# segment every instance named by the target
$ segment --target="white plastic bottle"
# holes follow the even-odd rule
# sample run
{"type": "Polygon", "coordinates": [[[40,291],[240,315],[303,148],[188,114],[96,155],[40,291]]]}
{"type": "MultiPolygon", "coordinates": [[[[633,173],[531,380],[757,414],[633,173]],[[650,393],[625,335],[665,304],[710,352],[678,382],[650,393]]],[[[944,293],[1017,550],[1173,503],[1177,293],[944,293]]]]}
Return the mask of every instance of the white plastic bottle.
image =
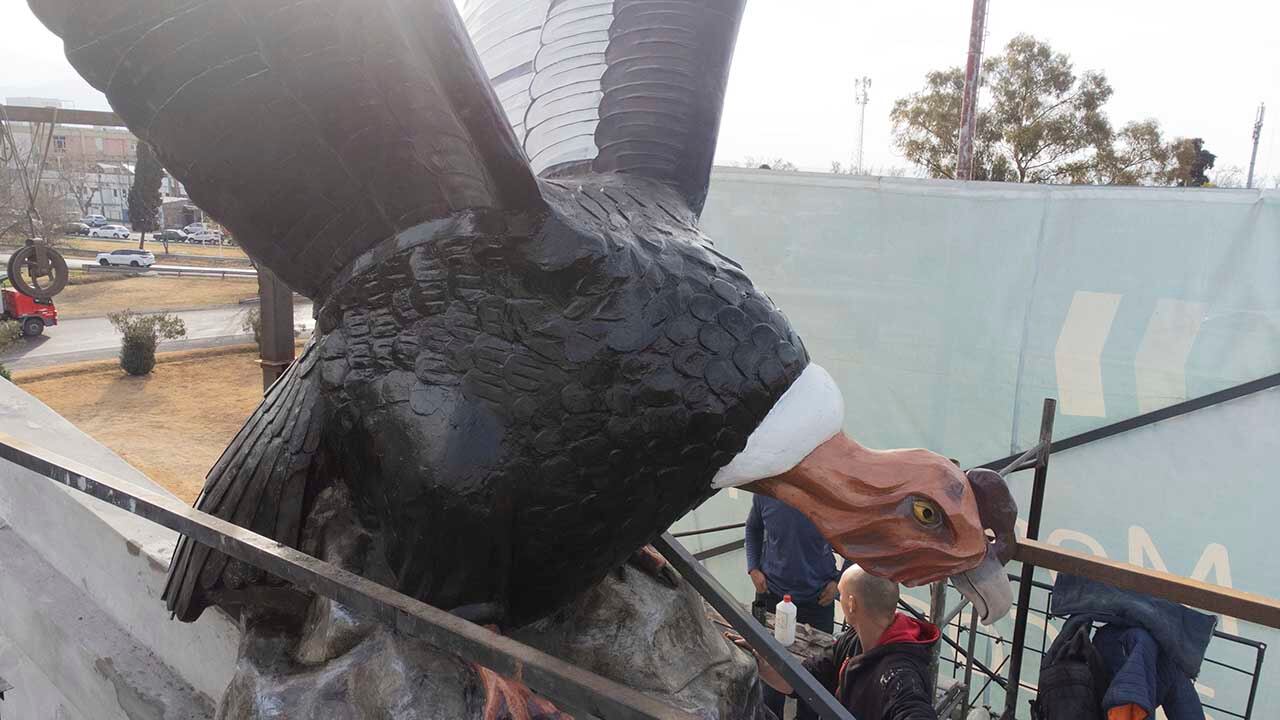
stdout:
{"type": "Polygon", "coordinates": [[[774,638],[786,648],[795,642],[797,608],[793,603],[790,595],[785,595],[782,601],[776,604],[774,622],[774,638]]]}

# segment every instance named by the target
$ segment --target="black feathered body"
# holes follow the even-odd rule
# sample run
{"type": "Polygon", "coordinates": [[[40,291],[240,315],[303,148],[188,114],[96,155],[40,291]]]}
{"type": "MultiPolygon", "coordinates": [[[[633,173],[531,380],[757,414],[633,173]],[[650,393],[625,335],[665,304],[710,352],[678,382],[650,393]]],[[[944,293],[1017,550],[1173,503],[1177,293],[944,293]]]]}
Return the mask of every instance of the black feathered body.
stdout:
{"type": "Polygon", "coordinates": [[[317,345],[300,361],[308,373],[294,381],[317,384],[326,415],[321,444],[330,476],[313,478],[320,485],[339,477],[346,483],[367,527],[372,528],[400,590],[442,607],[499,601],[514,624],[537,619],[587,587],[710,495],[714,473],[743,448],[750,433],[808,362],[804,348],[780,311],[693,226],[692,215],[677,195],[645,179],[602,176],[542,183],[550,214],[536,219],[489,213],[465,214],[389,243],[355,266],[319,309],[317,345]]]}

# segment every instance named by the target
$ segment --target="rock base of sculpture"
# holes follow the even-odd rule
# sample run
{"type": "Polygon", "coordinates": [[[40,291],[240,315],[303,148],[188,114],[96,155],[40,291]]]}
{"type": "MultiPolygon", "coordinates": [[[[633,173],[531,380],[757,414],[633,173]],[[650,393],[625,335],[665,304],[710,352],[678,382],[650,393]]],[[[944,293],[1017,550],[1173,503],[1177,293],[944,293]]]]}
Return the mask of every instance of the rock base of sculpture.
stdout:
{"type": "MultiPolygon", "coordinates": [[[[496,698],[494,682],[469,663],[379,623],[360,619],[326,598],[314,599],[307,621],[290,623],[277,618],[242,617],[244,629],[238,668],[220,706],[219,720],[263,720],[285,718],[318,718],[421,720],[494,720],[525,716],[509,708],[513,695],[509,687],[498,690],[505,696],[496,698]]],[[[764,720],[769,717],[760,702],[761,690],[753,659],[729,645],[705,615],[701,600],[685,582],[676,590],[633,568],[624,567],[555,615],[513,634],[515,638],[581,667],[649,693],[708,720],[764,720]]],[[[533,720],[580,716],[568,707],[563,715],[532,697],[524,710],[533,720]]]]}
{"type": "MultiPolygon", "coordinates": [[[[365,620],[327,598],[311,598],[304,612],[286,602],[266,611],[267,603],[255,602],[241,607],[242,638],[237,667],[219,708],[219,720],[273,720],[289,718],[364,720],[503,720],[508,717],[547,720],[587,716],[567,707],[558,709],[519,685],[376,621],[365,620]]],[[[703,602],[689,584],[677,579],[676,587],[626,564],[577,599],[546,618],[513,633],[514,638],[568,662],[647,693],[709,720],[767,720],[754,659],[729,644],[707,616],[703,602]]],[[[322,494],[315,504],[303,550],[384,583],[389,577],[367,532],[359,525],[341,488],[322,494]]]]}

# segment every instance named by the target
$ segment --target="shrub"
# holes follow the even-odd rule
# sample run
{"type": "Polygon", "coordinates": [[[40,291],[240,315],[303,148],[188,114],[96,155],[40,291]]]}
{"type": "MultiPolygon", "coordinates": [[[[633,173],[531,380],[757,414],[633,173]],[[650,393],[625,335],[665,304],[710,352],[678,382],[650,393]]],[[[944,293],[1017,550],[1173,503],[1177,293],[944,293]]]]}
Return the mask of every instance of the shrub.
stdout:
{"type": "Polygon", "coordinates": [[[14,320],[5,320],[0,322],[0,348],[1,350],[22,337],[21,324],[14,320]]]}
{"type": "MultiPolygon", "coordinates": [[[[0,349],[3,349],[22,337],[21,326],[19,322],[12,320],[0,321],[0,349]]],[[[0,364],[0,378],[10,381],[12,380],[9,370],[2,364],[0,364]]]]}
{"type": "Polygon", "coordinates": [[[241,327],[244,332],[248,333],[252,333],[255,343],[261,352],[261,311],[259,307],[254,307],[245,311],[241,319],[241,327]]]}
{"type": "Polygon", "coordinates": [[[130,310],[108,313],[107,318],[123,337],[120,357],[121,367],[130,375],[141,376],[150,373],[156,364],[155,351],[159,340],[180,338],[186,335],[185,322],[171,314],[140,315],[130,310]]]}

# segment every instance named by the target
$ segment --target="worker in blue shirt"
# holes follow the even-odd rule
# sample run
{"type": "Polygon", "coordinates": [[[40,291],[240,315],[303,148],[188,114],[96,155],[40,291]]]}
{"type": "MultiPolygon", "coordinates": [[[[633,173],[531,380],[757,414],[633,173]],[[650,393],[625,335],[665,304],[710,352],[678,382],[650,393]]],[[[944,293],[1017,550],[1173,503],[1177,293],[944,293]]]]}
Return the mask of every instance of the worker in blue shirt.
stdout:
{"type": "MultiPolygon", "coordinates": [[[[752,507],[746,522],[745,546],[748,572],[756,592],[755,602],[771,612],[784,595],[790,595],[797,609],[797,621],[830,634],[834,628],[834,609],[840,572],[831,547],[808,518],[799,511],[778,500],[754,494],[752,507]]],[[[785,696],[770,687],[764,686],[765,705],[781,719],[785,696]]],[[[817,717],[806,705],[800,703],[797,720],[817,717]]]]}

